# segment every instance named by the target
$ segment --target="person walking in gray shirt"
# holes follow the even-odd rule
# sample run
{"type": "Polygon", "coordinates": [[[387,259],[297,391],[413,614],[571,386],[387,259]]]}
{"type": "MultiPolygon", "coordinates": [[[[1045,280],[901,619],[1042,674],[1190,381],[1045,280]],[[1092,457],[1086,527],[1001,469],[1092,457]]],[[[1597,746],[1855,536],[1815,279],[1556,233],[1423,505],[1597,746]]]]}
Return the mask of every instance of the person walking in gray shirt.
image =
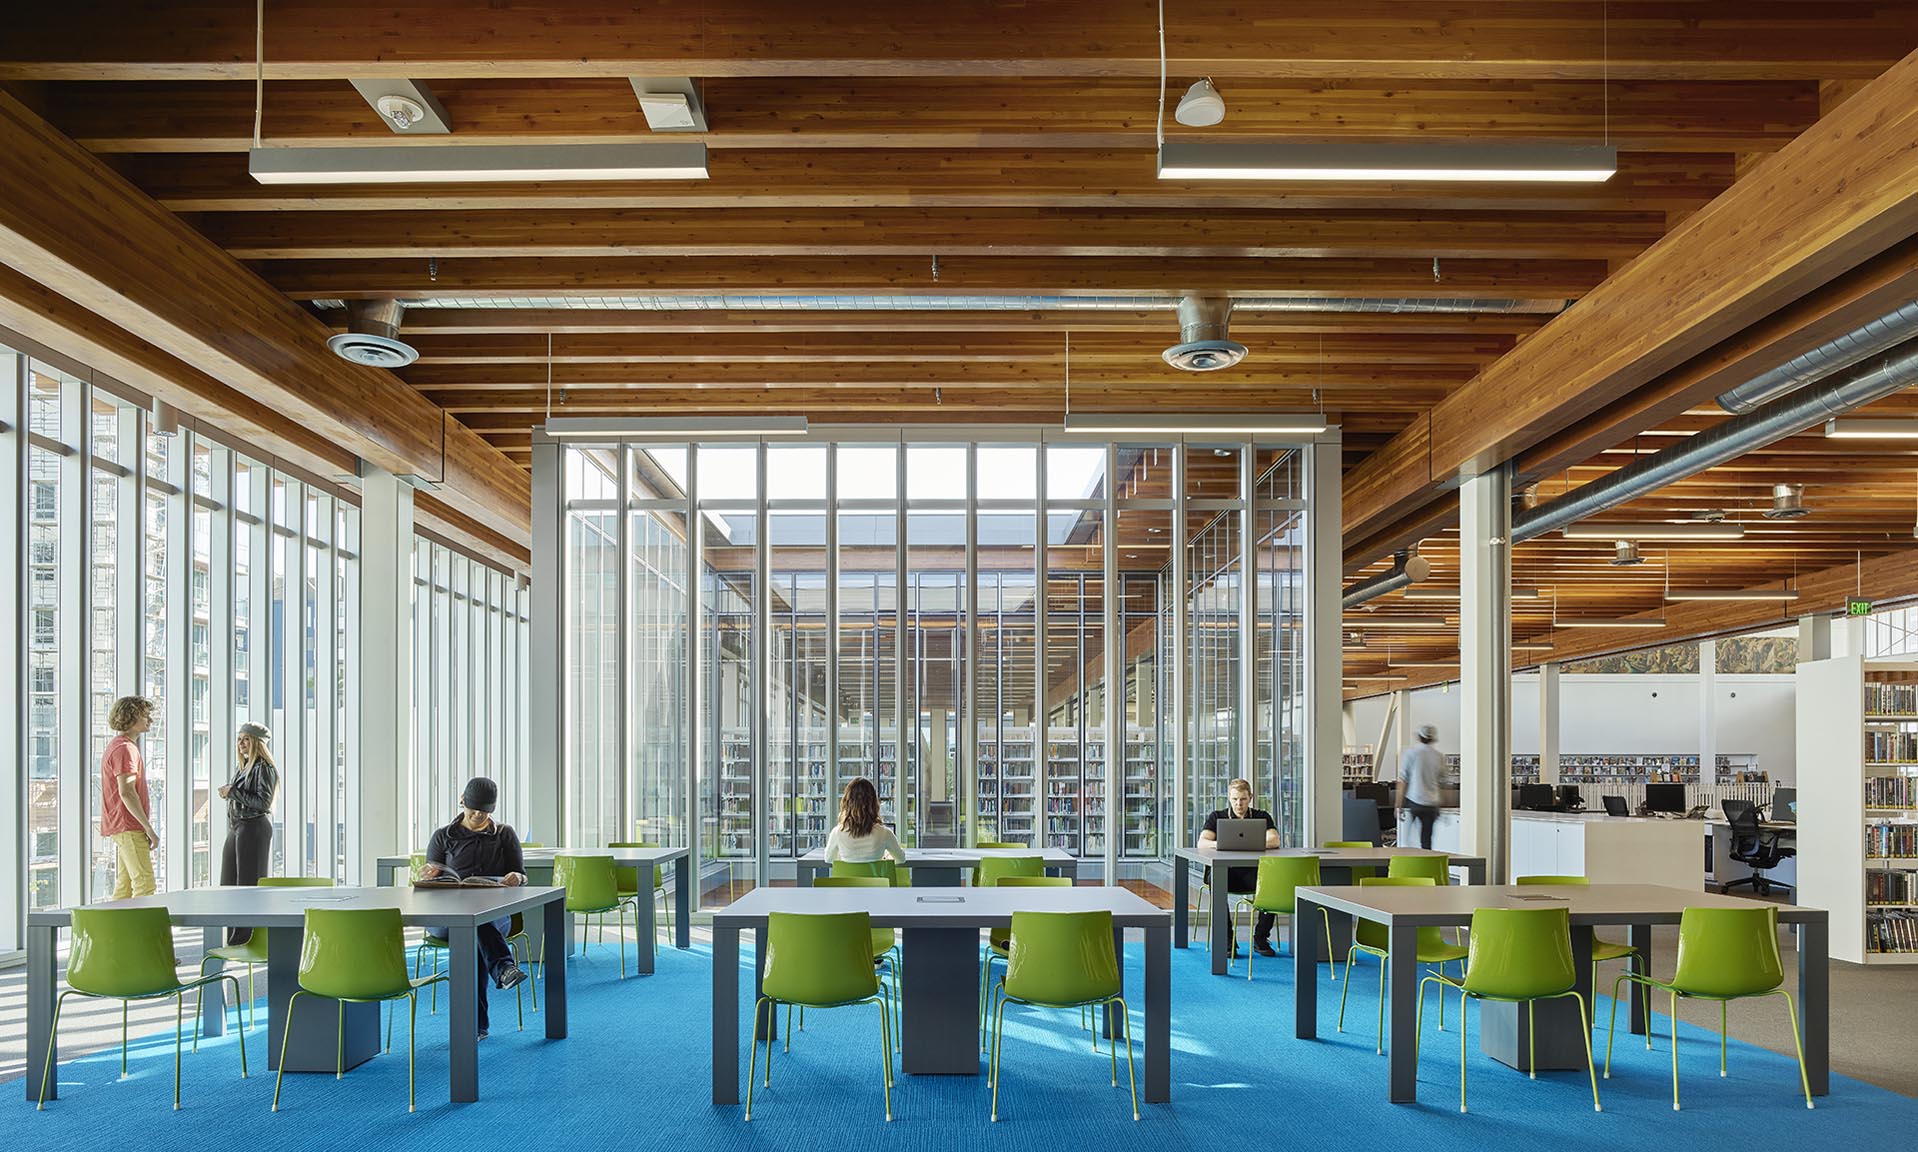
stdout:
{"type": "Polygon", "coordinates": [[[1416,743],[1401,754],[1397,802],[1420,826],[1420,847],[1429,850],[1432,846],[1433,830],[1443,798],[1442,775],[1445,765],[1444,758],[1434,745],[1437,737],[1436,727],[1422,724],[1416,731],[1416,743]]]}

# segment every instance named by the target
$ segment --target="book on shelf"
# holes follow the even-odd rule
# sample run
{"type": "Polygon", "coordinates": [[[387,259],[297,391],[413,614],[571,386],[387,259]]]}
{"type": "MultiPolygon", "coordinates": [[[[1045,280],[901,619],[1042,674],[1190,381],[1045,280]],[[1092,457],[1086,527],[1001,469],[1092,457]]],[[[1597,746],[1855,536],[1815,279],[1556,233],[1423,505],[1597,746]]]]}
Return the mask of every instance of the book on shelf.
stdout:
{"type": "Polygon", "coordinates": [[[1918,684],[1898,683],[1866,682],[1865,687],[1865,709],[1868,714],[1880,716],[1910,717],[1918,720],[1918,684]]]}
{"type": "Polygon", "coordinates": [[[1865,853],[1867,857],[1883,859],[1918,859],[1918,824],[1907,823],[1901,824],[1882,822],[1867,825],[1865,829],[1865,853]]]}
{"type": "Polygon", "coordinates": [[[1867,910],[1867,951],[1874,953],[1918,953],[1918,911],[1907,909],[1886,909],[1882,910],[1867,910]]]}
{"type": "Polygon", "coordinates": [[[1867,807],[1898,809],[1918,809],[1918,777],[1902,776],[1877,776],[1864,778],[1864,802],[1867,807]]]}
{"type": "Polygon", "coordinates": [[[1870,731],[1865,733],[1865,758],[1868,764],[1907,763],[1918,762],[1918,732],[1896,731],[1870,731]]]}

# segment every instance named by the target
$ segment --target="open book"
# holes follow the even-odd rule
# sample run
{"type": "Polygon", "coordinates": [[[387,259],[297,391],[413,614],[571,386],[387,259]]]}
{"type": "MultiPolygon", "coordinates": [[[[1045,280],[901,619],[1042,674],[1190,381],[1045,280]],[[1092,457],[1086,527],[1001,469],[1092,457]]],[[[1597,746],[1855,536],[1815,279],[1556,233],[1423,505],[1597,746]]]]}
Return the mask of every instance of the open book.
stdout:
{"type": "Polygon", "coordinates": [[[495,878],[480,876],[460,877],[456,871],[442,864],[437,875],[429,878],[415,875],[412,880],[413,887],[446,888],[471,887],[479,888],[504,887],[501,881],[495,878]]]}

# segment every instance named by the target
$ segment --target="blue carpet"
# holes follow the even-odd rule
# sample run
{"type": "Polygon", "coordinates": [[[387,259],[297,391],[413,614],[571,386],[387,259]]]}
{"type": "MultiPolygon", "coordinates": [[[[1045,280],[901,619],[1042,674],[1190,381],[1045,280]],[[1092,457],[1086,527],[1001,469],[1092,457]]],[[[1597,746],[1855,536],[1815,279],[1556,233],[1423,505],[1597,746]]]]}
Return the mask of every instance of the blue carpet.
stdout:
{"type": "MultiPolygon", "coordinates": [[[[1122,1064],[1119,1088],[1110,1087],[1108,1057],[1093,1052],[1076,1013],[1009,1012],[1000,1123],[989,1126],[986,1079],[897,1077],[892,1125],[882,1120],[874,1007],[811,1013],[745,1125],[740,1109],[709,1105],[709,951],[661,950],[657,975],[620,981],[612,949],[595,946],[570,963],[571,1039],[548,1043],[530,1012],[525,1032],[514,1031],[511,996],[493,995],[495,1033],[480,1045],[483,1102],[460,1106],[447,1103],[446,1014],[420,1016],[418,1114],[406,1113],[404,1055],[379,1056],[337,1082],[329,1075],[288,1076],[280,1114],[269,1112],[274,1079],[264,1071],[264,1031],[249,1036],[253,1078],[240,1080],[233,1034],[186,1057],[183,1112],[170,1111],[171,1036],[139,1042],[128,1081],[119,1082],[117,1049],[59,1065],[61,1098],[36,1115],[17,1080],[5,1085],[20,1146],[77,1149],[110,1132],[133,1135],[142,1147],[206,1149],[242,1142],[252,1151],[330,1146],[401,1150],[590,1148],[673,1149],[824,1148],[838,1150],[972,1148],[989,1138],[1002,1150],[1209,1149],[1256,1146],[1413,1148],[1425,1152],[1550,1144],[1555,1152],[1670,1146],[1744,1151],[1752,1146],[1895,1147],[1918,1126],[1918,1102],[1839,1076],[1813,1112],[1804,1108],[1792,1059],[1734,1041],[1728,1080],[1716,1076],[1716,1033],[1681,1027],[1682,1113],[1670,1109],[1668,1048],[1620,1033],[1611,1080],[1599,1080],[1606,1111],[1594,1114],[1583,1071],[1544,1074],[1535,1082],[1479,1054],[1474,1009],[1469,1114],[1458,1114],[1456,1032],[1438,1033],[1429,1015],[1417,1106],[1386,1103],[1386,1060],[1373,1052],[1374,969],[1353,985],[1348,1033],[1335,1033],[1336,985],[1321,983],[1322,1040],[1304,1043],[1291,1038],[1291,962],[1260,965],[1255,982],[1210,976],[1203,950],[1173,951],[1173,1103],[1142,1106],[1143,1120],[1131,1121],[1122,1064]]],[[[1139,989],[1141,955],[1130,948],[1128,988],[1139,989]]],[[[1733,1012],[1784,1011],[1774,1000],[1733,1007],[1733,1012]]],[[[750,995],[750,956],[741,984],[750,995]]]]}

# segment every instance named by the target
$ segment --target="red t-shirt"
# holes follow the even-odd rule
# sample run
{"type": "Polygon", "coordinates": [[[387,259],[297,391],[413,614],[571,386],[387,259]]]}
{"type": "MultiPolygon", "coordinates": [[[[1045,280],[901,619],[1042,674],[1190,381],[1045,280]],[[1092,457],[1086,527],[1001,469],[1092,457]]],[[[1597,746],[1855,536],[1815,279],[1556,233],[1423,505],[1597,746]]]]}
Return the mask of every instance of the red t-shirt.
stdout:
{"type": "Polygon", "coordinates": [[[123,775],[132,775],[143,810],[151,817],[151,805],[143,759],[138,745],[124,735],[116,734],[109,743],[102,760],[101,771],[102,818],[101,835],[108,836],[125,832],[141,832],[142,826],[129,812],[121,796],[119,778],[123,775]]]}

